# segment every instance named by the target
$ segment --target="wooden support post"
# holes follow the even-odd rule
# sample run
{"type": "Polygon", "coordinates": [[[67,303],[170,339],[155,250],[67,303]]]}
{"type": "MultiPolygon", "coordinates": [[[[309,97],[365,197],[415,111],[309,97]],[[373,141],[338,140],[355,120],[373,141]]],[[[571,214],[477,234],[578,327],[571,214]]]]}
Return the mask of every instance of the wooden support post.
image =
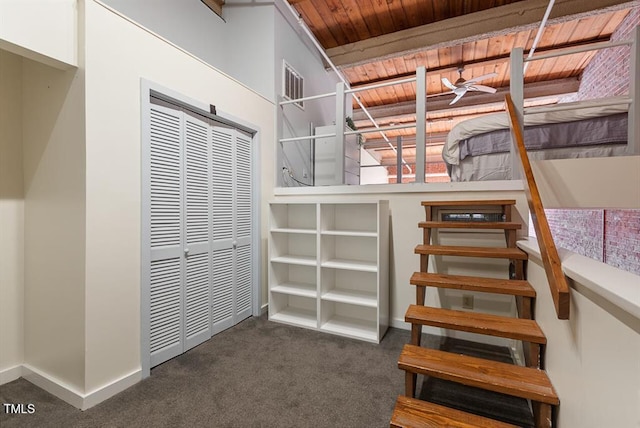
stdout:
{"type": "Polygon", "coordinates": [[[525,279],[524,276],[524,261],[522,260],[513,260],[515,271],[515,275],[514,279],[521,280],[525,279]]]}
{"type": "Polygon", "coordinates": [[[415,393],[417,380],[417,375],[418,374],[407,371],[405,371],[405,395],[408,397],[413,398],[415,397],[415,393]]]}
{"type": "Polygon", "coordinates": [[[541,360],[540,356],[541,348],[540,344],[534,343],[524,342],[523,344],[525,361],[525,365],[528,367],[540,368],[541,360]]]}
{"type": "Polygon", "coordinates": [[[419,305],[424,306],[426,294],[426,287],[417,285],[416,288],[416,304],[419,305]]]}
{"type": "Polygon", "coordinates": [[[522,319],[533,319],[533,309],[532,304],[533,300],[531,297],[527,297],[517,296],[516,298],[516,302],[518,317],[522,319]]]}
{"type": "Polygon", "coordinates": [[[416,346],[420,346],[421,342],[422,325],[420,324],[412,324],[411,333],[411,344],[416,346]]]}
{"type": "Polygon", "coordinates": [[[552,409],[551,405],[544,403],[537,402],[533,401],[532,404],[536,428],[552,428],[552,409]]]}

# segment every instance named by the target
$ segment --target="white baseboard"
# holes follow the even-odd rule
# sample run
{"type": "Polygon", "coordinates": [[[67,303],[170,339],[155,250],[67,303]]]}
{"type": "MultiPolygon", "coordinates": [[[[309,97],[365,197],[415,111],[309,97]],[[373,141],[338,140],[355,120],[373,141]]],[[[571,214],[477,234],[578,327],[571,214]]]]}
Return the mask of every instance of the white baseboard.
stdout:
{"type": "Polygon", "coordinates": [[[262,305],[260,315],[261,313],[261,316],[267,313],[268,311],[268,306],[269,306],[267,302],[266,304],[262,305]]]}
{"type": "Polygon", "coordinates": [[[77,408],[82,410],[86,410],[113,396],[139,382],[142,378],[142,371],[138,369],[122,377],[92,391],[86,394],[80,392],[76,388],[37,369],[25,364],[21,368],[22,376],[28,381],[57,397],[77,408]]]}
{"type": "Polygon", "coordinates": [[[88,409],[127,389],[142,380],[142,373],[141,369],[138,369],[108,384],[98,388],[85,395],[82,410],[88,409]]]}
{"type": "Polygon", "coordinates": [[[83,394],[74,387],[31,366],[24,364],[23,367],[23,377],[28,381],[57,397],[77,408],[82,409],[84,398],[83,394]]]}
{"type": "Polygon", "coordinates": [[[0,386],[5,384],[13,381],[20,378],[23,374],[23,369],[21,364],[16,366],[12,367],[6,369],[0,370],[0,386]]]}

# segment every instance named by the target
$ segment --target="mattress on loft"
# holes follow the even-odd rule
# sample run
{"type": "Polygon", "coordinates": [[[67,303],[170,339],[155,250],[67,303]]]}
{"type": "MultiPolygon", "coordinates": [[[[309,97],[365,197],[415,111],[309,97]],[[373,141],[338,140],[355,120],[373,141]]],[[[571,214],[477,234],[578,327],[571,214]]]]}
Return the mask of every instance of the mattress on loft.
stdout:
{"type": "MultiPolygon", "coordinates": [[[[597,144],[588,131],[586,136],[577,135],[570,129],[560,127],[552,140],[544,136],[546,132],[550,132],[546,126],[562,123],[570,123],[568,127],[587,119],[594,119],[622,114],[613,120],[626,120],[621,117],[626,116],[628,109],[628,103],[621,98],[613,98],[605,99],[610,105],[593,106],[593,102],[566,103],[562,106],[568,109],[559,111],[543,112],[535,112],[535,108],[531,109],[531,113],[525,115],[525,140],[530,139],[528,128],[542,126],[533,132],[541,134],[540,141],[533,143],[532,150],[543,150],[547,147],[568,147],[566,136],[575,139],[584,139],[586,146],[597,144]],[[550,141],[544,142],[545,138],[550,141]]],[[[509,151],[510,141],[510,126],[508,117],[506,113],[494,113],[463,121],[455,125],[448,135],[442,153],[442,157],[447,165],[456,165],[463,159],[474,153],[484,154],[509,151]],[[475,144],[464,143],[464,157],[461,156],[461,143],[470,139],[483,134],[490,142],[475,144]],[[494,134],[498,140],[497,144],[492,142],[494,134]],[[494,131],[502,131],[495,135],[494,131]]],[[[626,143],[627,126],[617,123],[608,127],[615,128],[616,136],[611,136],[608,144],[617,139],[621,142],[626,143]],[[624,139],[620,141],[617,135],[624,134],[624,139]]],[[[589,125],[584,124],[583,129],[589,129],[589,125]]],[[[594,125],[596,128],[603,125],[594,125]]]]}
{"type": "MultiPolygon", "coordinates": [[[[487,154],[479,156],[469,156],[462,160],[456,165],[447,165],[448,172],[452,182],[502,180],[509,180],[513,178],[511,169],[512,165],[509,152],[487,154]]],[[[547,149],[527,152],[531,161],[554,159],[566,159],[621,156],[625,155],[627,146],[626,144],[609,144],[605,145],[547,149]]]]}
{"type": "MultiPolygon", "coordinates": [[[[574,121],[528,126],[524,128],[524,139],[527,150],[533,151],[558,148],[595,146],[611,144],[626,144],[628,129],[627,123],[628,117],[627,113],[619,113],[617,114],[574,121]]],[[[459,159],[462,160],[469,156],[477,156],[487,154],[509,152],[512,144],[511,139],[511,133],[509,129],[501,129],[473,136],[459,142],[459,159]]]]}

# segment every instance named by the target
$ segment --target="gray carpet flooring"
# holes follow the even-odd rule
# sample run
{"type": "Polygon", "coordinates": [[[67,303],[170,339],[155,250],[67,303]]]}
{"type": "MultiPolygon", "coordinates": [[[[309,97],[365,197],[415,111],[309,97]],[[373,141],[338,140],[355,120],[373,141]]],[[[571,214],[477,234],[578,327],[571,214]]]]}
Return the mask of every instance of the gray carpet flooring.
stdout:
{"type": "MultiPolygon", "coordinates": [[[[197,347],[153,369],[150,377],[95,407],[82,412],[22,379],[0,386],[0,402],[34,404],[36,412],[32,414],[8,415],[0,408],[0,424],[2,428],[23,427],[388,427],[396,397],[404,391],[404,373],[397,368],[397,360],[403,345],[410,341],[410,332],[391,328],[379,345],[270,322],[264,317],[248,319],[197,347]]],[[[424,345],[438,346],[439,338],[429,337],[424,345]]]]}
{"type": "MultiPolygon", "coordinates": [[[[410,331],[391,328],[378,345],[271,322],[263,317],[248,319],[184,354],[154,368],[150,377],[104,402],[83,412],[22,379],[0,386],[0,403],[34,404],[34,414],[8,414],[0,408],[0,424],[1,428],[22,427],[167,427],[348,427],[361,428],[388,427],[395,400],[404,390],[404,373],[396,367],[402,346],[410,341],[410,331]]],[[[491,402],[496,408],[498,419],[509,420],[500,414],[500,398],[493,396],[483,398],[483,391],[465,392],[451,396],[453,388],[419,376],[419,396],[425,400],[434,395],[453,402],[459,407],[468,401],[470,410],[491,402]]],[[[423,335],[422,346],[446,349],[452,342],[435,336],[423,335]]]]}

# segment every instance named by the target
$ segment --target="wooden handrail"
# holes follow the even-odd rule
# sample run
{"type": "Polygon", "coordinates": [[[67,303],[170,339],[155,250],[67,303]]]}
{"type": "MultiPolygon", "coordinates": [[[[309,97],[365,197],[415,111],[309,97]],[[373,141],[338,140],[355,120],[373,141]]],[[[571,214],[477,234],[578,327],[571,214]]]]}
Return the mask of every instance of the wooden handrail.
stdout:
{"type": "Polygon", "coordinates": [[[524,143],[523,131],[511,97],[508,93],[505,98],[512,131],[513,143],[519,156],[525,178],[523,182],[527,199],[538,241],[543,264],[555,306],[556,312],[559,319],[569,319],[570,307],[570,296],[569,287],[561,268],[561,264],[558,254],[549,226],[524,143]]]}

